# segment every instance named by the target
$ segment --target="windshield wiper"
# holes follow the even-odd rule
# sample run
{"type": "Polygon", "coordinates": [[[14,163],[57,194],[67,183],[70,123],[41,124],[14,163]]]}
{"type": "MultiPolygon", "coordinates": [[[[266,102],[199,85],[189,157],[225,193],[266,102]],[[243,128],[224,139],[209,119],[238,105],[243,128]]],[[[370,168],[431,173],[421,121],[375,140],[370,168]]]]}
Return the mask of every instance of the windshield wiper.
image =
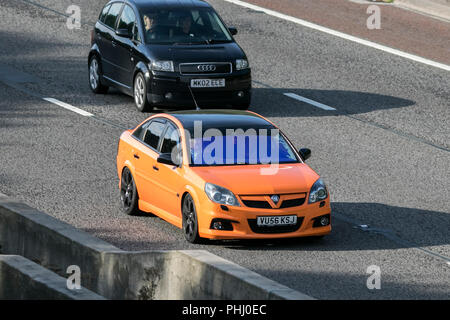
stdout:
{"type": "Polygon", "coordinates": [[[175,45],[198,45],[205,44],[209,45],[209,44],[228,43],[233,41],[231,40],[223,40],[207,39],[202,40],[204,41],[186,42],[176,42],[172,44],[175,45]]]}
{"type": "Polygon", "coordinates": [[[177,42],[173,43],[173,45],[196,45],[205,44],[202,42],[177,42]]]}
{"type": "Polygon", "coordinates": [[[210,39],[206,41],[209,43],[207,44],[213,44],[224,43],[228,43],[233,41],[231,40],[222,40],[210,39]]]}

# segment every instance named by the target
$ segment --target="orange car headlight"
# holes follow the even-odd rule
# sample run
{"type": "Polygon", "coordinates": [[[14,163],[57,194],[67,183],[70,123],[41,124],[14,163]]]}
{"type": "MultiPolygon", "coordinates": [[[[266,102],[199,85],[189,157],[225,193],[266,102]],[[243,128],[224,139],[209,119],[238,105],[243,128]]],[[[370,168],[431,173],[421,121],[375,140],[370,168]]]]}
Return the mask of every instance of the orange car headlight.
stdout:
{"type": "Polygon", "coordinates": [[[220,186],[213,184],[209,183],[205,183],[205,192],[210,200],[216,203],[225,205],[236,206],[240,206],[240,205],[235,195],[229,190],[220,186]]]}
{"type": "Polygon", "coordinates": [[[309,204],[317,202],[326,199],[328,196],[328,192],[326,186],[320,177],[313,185],[311,188],[308,202],[309,204]]]}

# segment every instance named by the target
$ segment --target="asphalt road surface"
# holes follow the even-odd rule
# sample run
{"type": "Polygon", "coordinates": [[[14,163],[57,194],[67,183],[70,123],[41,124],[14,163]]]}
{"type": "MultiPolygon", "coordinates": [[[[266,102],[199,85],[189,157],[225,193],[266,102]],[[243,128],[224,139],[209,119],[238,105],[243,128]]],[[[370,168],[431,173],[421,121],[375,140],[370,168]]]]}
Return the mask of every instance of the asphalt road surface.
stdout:
{"type": "Polygon", "coordinates": [[[219,241],[203,245],[188,245],[179,229],[156,217],[127,217],[119,211],[118,182],[115,165],[118,138],[123,129],[132,127],[150,115],[138,113],[132,99],[113,90],[107,95],[94,95],[89,90],[86,59],[90,44],[90,29],[105,1],[76,0],[48,1],[1,0],[0,8],[0,192],[18,198],[43,211],[124,249],[204,249],[309,295],[321,299],[450,299],[450,79],[448,71],[416,62],[220,0],[210,1],[227,23],[240,29],[236,39],[249,56],[253,72],[254,86],[252,110],[276,122],[298,147],[310,147],[313,153],[308,164],[320,174],[328,184],[332,199],[333,233],[321,241],[299,240],[263,242],[219,241]],[[68,29],[63,15],[71,4],[81,6],[82,29],[68,29]],[[365,284],[368,278],[367,267],[377,265],[381,271],[381,290],[369,290],[365,284]],[[91,113],[94,117],[84,116],[43,100],[47,97],[54,98],[91,113]],[[337,109],[328,111],[289,97],[283,93],[292,93],[337,109]]]}

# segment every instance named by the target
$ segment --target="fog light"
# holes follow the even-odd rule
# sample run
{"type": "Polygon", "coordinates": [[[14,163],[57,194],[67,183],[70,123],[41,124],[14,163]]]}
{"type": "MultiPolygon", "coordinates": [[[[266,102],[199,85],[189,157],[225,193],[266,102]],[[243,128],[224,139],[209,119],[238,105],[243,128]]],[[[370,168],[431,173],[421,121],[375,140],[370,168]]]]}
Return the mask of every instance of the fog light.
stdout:
{"type": "Polygon", "coordinates": [[[329,220],[328,217],[322,217],[320,220],[320,224],[323,226],[325,226],[329,224],[329,220]]]}
{"type": "Polygon", "coordinates": [[[213,229],[219,230],[223,230],[224,228],[224,227],[221,221],[216,221],[218,222],[214,222],[213,225],[213,229]]]}
{"type": "Polygon", "coordinates": [[[168,93],[166,93],[165,96],[166,99],[169,100],[173,98],[173,94],[170,92],[168,93]]]}
{"type": "Polygon", "coordinates": [[[216,218],[212,220],[210,227],[210,229],[218,230],[231,231],[233,230],[232,222],[237,223],[239,222],[230,220],[216,218]]]}
{"type": "Polygon", "coordinates": [[[320,216],[313,219],[313,227],[322,227],[330,225],[330,215],[328,214],[326,215],[320,216]]]}
{"type": "Polygon", "coordinates": [[[240,91],[237,93],[238,97],[242,98],[243,96],[244,98],[244,92],[242,91],[240,91]]]}

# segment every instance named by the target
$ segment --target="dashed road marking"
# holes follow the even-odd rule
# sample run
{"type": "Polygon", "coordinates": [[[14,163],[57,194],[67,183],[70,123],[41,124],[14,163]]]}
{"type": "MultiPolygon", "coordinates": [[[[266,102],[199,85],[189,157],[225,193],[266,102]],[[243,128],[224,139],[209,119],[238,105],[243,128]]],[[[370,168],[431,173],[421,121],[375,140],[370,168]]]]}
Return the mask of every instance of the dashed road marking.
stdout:
{"type": "Polygon", "coordinates": [[[361,44],[373,48],[395,55],[414,61],[438,68],[443,70],[450,71],[450,65],[448,65],[434,61],[415,55],[411,54],[389,47],[363,39],[328,28],[294,17],[272,10],[238,0],[223,0],[230,3],[231,3],[257,11],[263,12],[269,15],[295,23],[303,26],[329,34],[341,38],[361,44]]]}
{"type": "Polygon", "coordinates": [[[337,110],[334,108],[315,101],[298,95],[293,93],[284,93],[284,95],[299,101],[304,102],[327,111],[332,111],[337,110]]]}
{"type": "Polygon", "coordinates": [[[94,116],[93,114],[86,111],[78,108],[66,103],[53,98],[43,98],[43,100],[59,106],[63,108],[71,111],[81,115],[83,116],[90,117],[94,116]]]}

